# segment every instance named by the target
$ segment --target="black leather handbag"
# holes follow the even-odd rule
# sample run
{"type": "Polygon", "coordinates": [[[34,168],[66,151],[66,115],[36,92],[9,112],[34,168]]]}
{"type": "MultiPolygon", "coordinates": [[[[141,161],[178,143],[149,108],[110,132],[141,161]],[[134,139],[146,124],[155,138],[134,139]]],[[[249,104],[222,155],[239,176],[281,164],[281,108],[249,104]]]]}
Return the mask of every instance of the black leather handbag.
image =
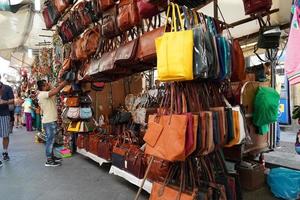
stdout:
{"type": "Polygon", "coordinates": [[[274,49],[279,47],[279,43],[281,34],[281,32],[278,26],[264,26],[263,28],[262,26],[259,32],[259,36],[257,46],[258,48],[267,49],[274,49]]]}

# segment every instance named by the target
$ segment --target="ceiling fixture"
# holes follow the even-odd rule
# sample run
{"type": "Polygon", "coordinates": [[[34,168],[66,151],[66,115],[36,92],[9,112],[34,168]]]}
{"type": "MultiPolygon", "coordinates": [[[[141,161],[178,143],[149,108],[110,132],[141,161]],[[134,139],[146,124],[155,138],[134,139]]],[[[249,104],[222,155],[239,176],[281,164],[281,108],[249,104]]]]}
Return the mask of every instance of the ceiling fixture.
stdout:
{"type": "Polygon", "coordinates": [[[41,1],[39,0],[34,0],[35,4],[34,2],[35,7],[35,11],[40,11],[41,7],[41,1]]]}

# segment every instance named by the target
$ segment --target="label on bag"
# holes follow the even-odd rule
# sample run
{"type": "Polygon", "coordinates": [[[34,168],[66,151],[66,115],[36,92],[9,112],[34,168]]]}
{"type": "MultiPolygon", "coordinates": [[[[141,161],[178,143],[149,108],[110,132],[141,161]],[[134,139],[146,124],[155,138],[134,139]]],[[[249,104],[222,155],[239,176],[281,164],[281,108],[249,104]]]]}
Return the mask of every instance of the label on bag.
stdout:
{"type": "Polygon", "coordinates": [[[127,170],[127,161],[125,159],[125,167],[127,170]]]}

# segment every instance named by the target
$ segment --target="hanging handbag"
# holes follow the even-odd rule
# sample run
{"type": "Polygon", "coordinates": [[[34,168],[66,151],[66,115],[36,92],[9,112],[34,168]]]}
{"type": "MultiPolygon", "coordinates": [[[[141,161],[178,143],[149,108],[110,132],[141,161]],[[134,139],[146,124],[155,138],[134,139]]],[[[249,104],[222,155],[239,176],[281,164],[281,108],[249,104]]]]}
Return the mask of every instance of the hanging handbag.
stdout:
{"type": "Polygon", "coordinates": [[[63,13],[69,6],[71,2],[68,0],[54,0],[54,4],[59,13],[63,13]]]}
{"type": "Polygon", "coordinates": [[[122,45],[117,49],[114,61],[115,65],[116,65],[119,67],[124,67],[126,66],[130,67],[136,63],[135,58],[139,41],[137,39],[130,41],[122,45]]]}
{"type": "Polygon", "coordinates": [[[120,2],[118,5],[118,13],[117,20],[118,28],[123,32],[128,30],[136,26],[140,23],[140,19],[137,5],[136,0],[120,0],[120,2]]]}
{"type": "Polygon", "coordinates": [[[94,54],[95,54],[98,48],[100,40],[100,36],[101,30],[100,26],[97,26],[93,28],[86,31],[82,36],[83,40],[81,44],[81,50],[85,52],[84,54],[86,54],[88,58],[89,57],[94,54]]]}
{"type": "Polygon", "coordinates": [[[80,117],[80,108],[78,107],[71,107],[68,109],[67,116],[69,119],[79,119],[80,117]]]}
{"type": "Polygon", "coordinates": [[[184,30],[183,20],[175,16],[182,16],[178,5],[171,3],[168,9],[167,18],[171,17],[170,16],[170,11],[172,8],[172,25],[171,32],[165,32],[164,35],[156,39],[155,41],[157,53],[157,61],[158,79],[162,81],[176,81],[193,80],[193,48],[194,44],[193,39],[193,34],[192,30],[184,30]],[[181,22],[180,23],[181,31],[178,31],[177,21],[181,22]],[[184,49],[184,52],[179,52],[178,49],[184,49]]]}
{"type": "Polygon", "coordinates": [[[236,81],[236,82],[245,80],[246,78],[246,68],[244,55],[238,40],[236,39],[233,40],[232,49],[232,68],[231,81],[236,81]]]}
{"type": "MultiPolygon", "coordinates": [[[[154,157],[153,161],[149,170],[149,172],[147,178],[152,181],[155,182],[163,182],[167,176],[171,165],[170,162],[157,158],[154,157]]],[[[148,162],[149,164],[149,157],[147,157],[148,162]]]]}
{"type": "Polygon", "coordinates": [[[79,98],[77,97],[68,97],[66,101],[66,105],[69,107],[78,107],[80,103],[79,100],[79,98]]]}
{"type": "Polygon", "coordinates": [[[42,13],[46,27],[47,29],[51,29],[57,22],[60,16],[60,14],[56,8],[53,1],[46,1],[44,4],[44,9],[43,7],[42,13]]]}
{"type": "Polygon", "coordinates": [[[104,12],[102,20],[102,35],[106,38],[112,38],[118,35],[119,34],[119,30],[117,24],[117,6],[115,6],[104,12]]]}
{"type": "Polygon", "coordinates": [[[114,6],[115,4],[115,0],[98,0],[99,2],[99,4],[101,11],[105,11],[114,6]]]}
{"type": "Polygon", "coordinates": [[[97,134],[90,134],[89,137],[89,152],[97,156],[98,156],[98,147],[100,139],[99,135],[97,134]]]}
{"type": "Polygon", "coordinates": [[[92,102],[92,100],[90,96],[88,95],[84,95],[79,97],[80,104],[91,104],[92,102]]]}
{"type": "Polygon", "coordinates": [[[155,45],[155,39],[163,35],[165,28],[164,26],[163,26],[145,33],[144,34],[140,36],[137,49],[136,58],[139,61],[146,64],[156,64],[157,58],[156,60],[157,57],[155,45]]]}
{"type": "Polygon", "coordinates": [[[222,145],[224,145],[227,132],[226,129],[225,115],[225,111],[224,107],[213,107],[215,108],[210,108],[210,111],[217,112],[218,112],[219,116],[219,120],[218,125],[219,123],[220,143],[222,145]]]}
{"type": "Polygon", "coordinates": [[[74,36],[72,25],[69,19],[64,20],[60,26],[58,26],[58,32],[64,44],[68,42],[72,41],[75,35],[74,36]]]}
{"type": "Polygon", "coordinates": [[[84,135],[82,134],[78,134],[78,136],[76,140],[76,144],[77,148],[82,149],[84,149],[84,135]]]}
{"type": "Polygon", "coordinates": [[[91,107],[86,107],[88,108],[80,108],[80,119],[83,119],[84,120],[92,118],[92,111],[91,107]]]}
{"type": "Polygon", "coordinates": [[[160,2],[154,2],[147,0],[137,0],[137,4],[139,12],[140,17],[145,19],[146,18],[150,18],[158,14],[164,10],[167,6],[167,1],[162,0],[160,4],[160,2]]]}
{"type": "Polygon", "coordinates": [[[260,28],[258,40],[257,46],[258,48],[267,49],[275,49],[279,47],[280,41],[281,31],[279,27],[277,26],[264,26],[260,28]]]}
{"type": "Polygon", "coordinates": [[[70,132],[79,132],[80,130],[80,128],[81,122],[71,122],[68,127],[67,131],[70,132]]]}
{"type": "Polygon", "coordinates": [[[272,6],[272,0],[243,0],[244,7],[245,13],[246,15],[253,14],[260,12],[265,12],[270,10],[272,6]]]}
{"type": "Polygon", "coordinates": [[[84,27],[88,27],[92,22],[92,18],[91,17],[90,12],[87,6],[88,2],[86,1],[81,1],[83,2],[79,2],[74,8],[74,10],[75,10],[79,13],[80,19],[81,22],[84,27]]]}

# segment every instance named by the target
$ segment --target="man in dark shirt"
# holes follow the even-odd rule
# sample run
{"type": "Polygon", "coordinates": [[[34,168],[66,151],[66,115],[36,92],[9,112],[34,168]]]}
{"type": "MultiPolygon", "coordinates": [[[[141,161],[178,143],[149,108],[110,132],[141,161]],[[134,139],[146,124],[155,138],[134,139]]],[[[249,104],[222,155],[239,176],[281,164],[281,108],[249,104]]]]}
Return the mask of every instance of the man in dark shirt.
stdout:
{"type": "MultiPolygon", "coordinates": [[[[14,96],[13,91],[11,87],[2,83],[1,80],[1,75],[0,78],[0,137],[3,138],[3,153],[2,153],[4,162],[9,160],[8,151],[9,140],[10,124],[10,118],[9,105],[14,103],[14,96]]],[[[2,162],[0,160],[0,166],[2,166],[2,162]]]]}

